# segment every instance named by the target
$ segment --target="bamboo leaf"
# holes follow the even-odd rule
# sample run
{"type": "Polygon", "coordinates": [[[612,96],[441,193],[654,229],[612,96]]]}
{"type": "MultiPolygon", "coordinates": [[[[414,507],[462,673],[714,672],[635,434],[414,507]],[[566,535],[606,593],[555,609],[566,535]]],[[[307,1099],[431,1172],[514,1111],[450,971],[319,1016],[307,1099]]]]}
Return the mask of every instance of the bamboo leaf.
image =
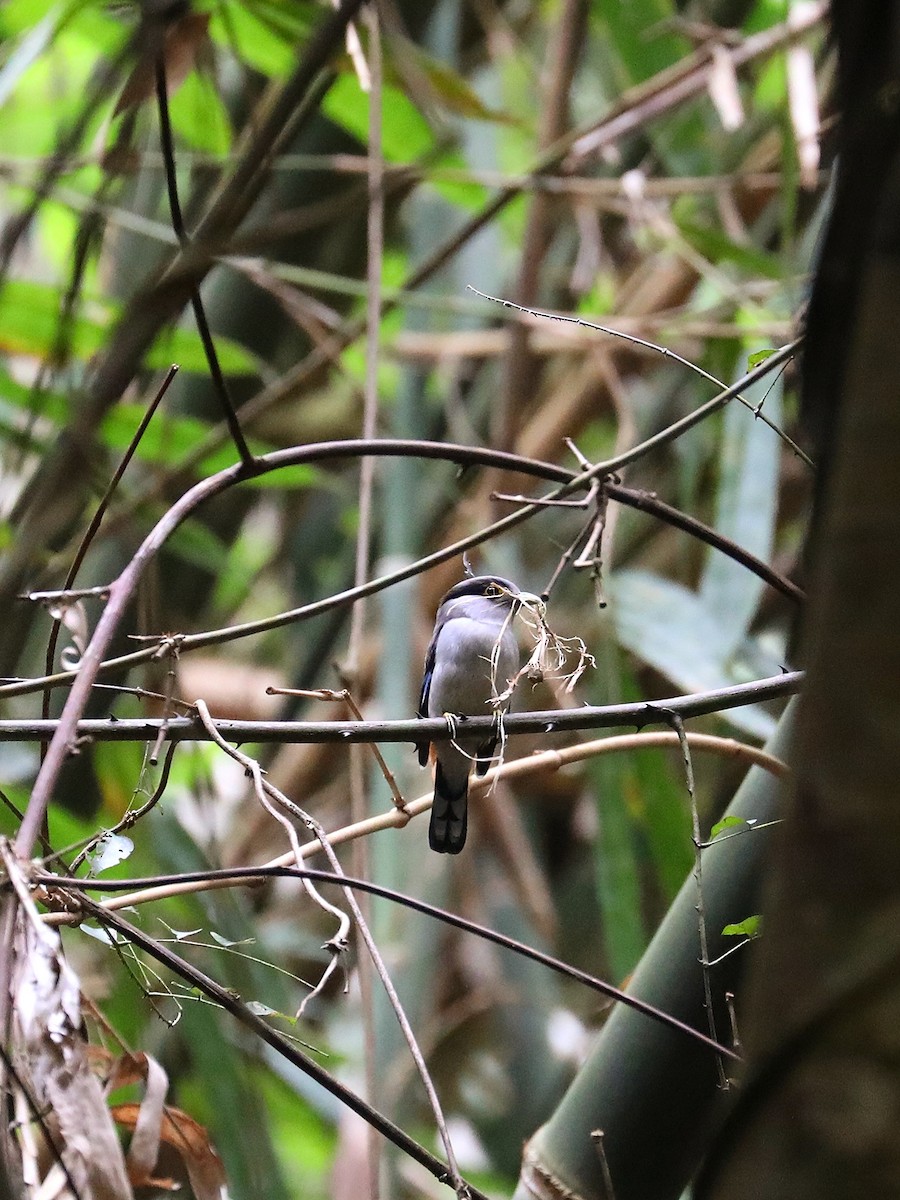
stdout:
{"type": "MultiPolygon", "coordinates": [[[[728,615],[713,609],[703,597],[674,582],[644,571],[634,570],[615,573],[609,583],[612,615],[620,643],[688,692],[708,690],[732,685],[740,681],[743,672],[734,650],[734,631],[728,615]]],[[[766,737],[774,727],[773,719],[758,705],[723,712],[723,719],[757,737],[766,737]]],[[[772,662],[772,673],[777,672],[779,664],[772,662]]]]}
{"type": "MultiPolygon", "coordinates": [[[[715,529],[765,562],[771,558],[778,499],[777,483],[781,444],[776,434],[738,403],[732,403],[725,411],[719,460],[719,484],[716,503],[715,529]]],[[[763,582],[739,563],[717,551],[710,549],[699,590],[699,599],[713,613],[724,640],[720,653],[730,657],[745,638],[765,586],[763,582]]],[[[765,398],[765,414],[777,425],[781,419],[781,384],[766,382],[746,398],[751,401],[765,398]]]]}

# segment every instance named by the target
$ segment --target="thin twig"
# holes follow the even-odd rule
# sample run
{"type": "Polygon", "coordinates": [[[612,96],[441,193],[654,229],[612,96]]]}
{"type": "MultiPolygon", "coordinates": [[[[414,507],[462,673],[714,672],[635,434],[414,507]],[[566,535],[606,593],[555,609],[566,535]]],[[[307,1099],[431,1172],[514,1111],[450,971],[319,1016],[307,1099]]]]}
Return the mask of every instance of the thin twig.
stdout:
{"type": "Polygon", "coordinates": [[[608,487],[602,486],[598,501],[596,514],[591,532],[578,557],[572,564],[574,570],[587,570],[593,585],[598,608],[602,609],[606,607],[602,576],[602,540],[607,527],[609,492],[608,487]]]}
{"type": "Polygon", "coordinates": [[[174,692],[177,678],[176,667],[180,652],[180,645],[177,640],[173,640],[168,648],[169,665],[165,679],[165,690],[163,694],[163,717],[153,746],[150,752],[149,759],[150,765],[156,766],[163,743],[165,739],[173,705],[174,692]]]}
{"type": "MultiPolygon", "coordinates": [[[[160,122],[160,141],[165,167],[165,173],[172,225],[182,251],[188,250],[190,242],[184,223],[178,193],[174,146],[169,112],[165,57],[165,50],[161,46],[155,59],[155,81],[157,105],[160,122]]],[[[248,465],[252,463],[253,457],[242,431],[219,360],[198,287],[192,284],[190,300],[212,380],[230,434],[241,461],[248,465]]]]}
{"type": "MultiPolygon", "coordinates": [[[[376,437],[379,406],[378,379],[382,301],[385,198],[385,180],[382,140],[383,95],[381,30],[377,5],[373,3],[363,11],[368,33],[368,60],[364,57],[354,27],[348,25],[347,36],[356,35],[361,83],[365,71],[369,95],[368,137],[365,373],[362,433],[367,439],[376,437]]],[[[366,1096],[371,1102],[378,1093],[379,1075],[372,965],[384,978],[387,974],[371,949],[369,955],[358,955],[358,973],[363,1031],[366,1096]]],[[[375,460],[369,457],[360,463],[358,518],[353,582],[357,587],[368,580],[371,552],[375,460]]],[[[347,657],[344,668],[349,686],[345,691],[350,709],[361,716],[350,694],[359,684],[359,672],[368,602],[363,597],[352,607],[347,657]]],[[[368,815],[368,790],[366,786],[365,753],[361,747],[350,747],[350,809],[352,819],[359,820],[368,815]]],[[[370,1200],[381,1200],[381,1142],[369,1134],[367,1162],[370,1200]]],[[[352,862],[356,875],[369,876],[369,843],[364,839],[354,843],[352,862]]],[[[358,933],[368,948],[370,940],[367,923],[371,911],[367,897],[362,897],[362,908],[353,900],[358,933]]],[[[391,775],[378,751],[379,766],[387,779],[391,775]]]]}
{"type": "Polygon", "coordinates": [[[734,993],[726,991],[725,996],[725,1000],[728,1010],[732,1039],[732,1044],[736,1053],[741,1054],[743,1049],[742,1042],[740,1037],[734,1001],[735,1001],[734,993]]]}
{"type": "MultiPolygon", "coordinates": [[[[86,531],[80,542],[65,579],[61,598],[70,595],[101,595],[104,599],[109,595],[106,587],[86,589],[73,593],[71,589],[90,546],[99,529],[114,494],[153,416],[180,368],[172,363],[152,398],[93,515],[86,531]]],[[[60,618],[55,618],[51,630],[45,660],[45,673],[49,676],[52,671],[61,624],[60,618]]],[[[46,688],[42,703],[42,716],[49,717],[50,705],[50,691],[46,688]]],[[[28,599],[52,597],[54,593],[32,593],[28,599]]]]}
{"type": "MultiPolygon", "coordinates": [[[[718,1041],[710,978],[710,966],[702,880],[702,858],[699,816],[696,800],[693,768],[689,742],[680,715],[672,711],[670,716],[671,724],[678,737],[681,747],[692,820],[692,834],[695,850],[694,878],[696,883],[699,944],[705,1008],[710,1036],[713,1041],[718,1041]]],[[[717,1069],[720,1088],[725,1089],[729,1086],[722,1057],[717,1056],[717,1069]]]]}
{"type": "Polygon", "coordinates": [[[615,1193],[605,1148],[605,1136],[603,1130],[597,1129],[591,1131],[590,1136],[598,1155],[604,1188],[604,1200],[615,1200],[615,1193]]]}
{"type": "MultiPolygon", "coordinates": [[[[574,316],[541,310],[488,294],[468,284],[467,290],[484,299],[534,318],[573,325],[605,334],[659,354],[689,369],[718,387],[725,388],[725,384],[698,364],[666,347],[617,329],[574,316]]],[[[754,404],[739,393],[734,397],[758,419],[768,426],[809,468],[816,469],[812,459],[777,425],[762,412],[762,402],[754,404]]]]}
{"type": "Polygon", "coordinates": [[[96,587],[78,588],[65,587],[61,589],[54,590],[32,591],[21,594],[20,599],[35,603],[46,605],[61,603],[68,604],[78,600],[90,598],[103,599],[108,598],[109,590],[107,586],[101,585],[96,587]]]}

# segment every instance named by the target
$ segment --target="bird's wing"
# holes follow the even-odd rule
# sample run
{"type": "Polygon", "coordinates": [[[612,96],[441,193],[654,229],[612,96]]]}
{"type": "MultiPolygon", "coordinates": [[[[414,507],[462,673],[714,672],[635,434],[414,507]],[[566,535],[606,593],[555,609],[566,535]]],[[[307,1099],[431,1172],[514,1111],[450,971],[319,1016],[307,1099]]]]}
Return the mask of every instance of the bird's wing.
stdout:
{"type": "MultiPolygon", "coordinates": [[[[440,619],[436,624],[426,655],[417,713],[418,718],[427,718],[430,689],[434,670],[437,642],[442,629],[444,622],[440,619]]],[[[428,762],[430,742],[426,740],[415,744],[420,764],[424,766],[428,762]]]]}

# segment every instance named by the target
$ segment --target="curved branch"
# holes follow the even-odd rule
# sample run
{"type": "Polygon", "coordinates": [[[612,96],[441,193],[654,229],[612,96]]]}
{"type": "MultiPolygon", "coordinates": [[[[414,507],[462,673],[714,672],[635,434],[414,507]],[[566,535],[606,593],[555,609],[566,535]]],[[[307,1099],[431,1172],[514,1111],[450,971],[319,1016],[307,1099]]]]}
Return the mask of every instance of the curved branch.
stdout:
{"type": "MultiPolygon", "coordinates": [[[[736,1059],[738,1055],[701,1032],[642,1000],[582,970],[504,934],[412,896],[372,882],[318,869],[267,866],[247,869],[237,868],[192,872],[156,878],[158,884],[227,880],[239,884],[272,877],[291,877],[335,884],[387,899],[501,946],[549,968],[688,1036],[721,1054],[736,1059]]],[[[140,880],[88,880],[38,873],[34,880],[46,889],[63,888],[79,891],[123,891],[145,882],[140,880]]],[[[99,912],[106,914],[109,910],[98,904],[99,912]]]]}
{"type": "MultiPolygon", "coordinates": [[[[181,498],[180,504],[213,480],[225,478],[213,491],[205,492],[178,520],[182,519],[204,500],[244,480],[286,466],[306,462],[370,455],[389,457],[416,457],[454,462],[464,468],[473,465],[491,466],[563,484],[543,500],[557,498],[586,487],[602,468],[614,469],[619,460],[610,460],[579,474],[558,465],[505,452],[448,443],[384,438],[326,442],[279,451],[256,460],[251,471],[233,467],[198,484],[181,498]]],[[[524,507],[475,533],[384,576],[311,603],[266,618],[180,638],[179,649],[184,652],[247,637],[305,619],[377,593],[440,564],[526,520],[541,509],[541,503],[523,499],[524,507]]],[[[652,493],[609,482],[604,485],[610,498],[665,521],[729,555],[785,595],[801,603],[805,596],[801,589],[758,558],[708,526],[657,499],[652,493]]],[[[0,685],[0,698],[26,694],[48,687],[62,686],[73,682],[78,672],[73,670],[0,685]]],[[[98,669],[104,673],[125,669],[151,660],[158,649],[154,645],[105,661],[98,669]]]]}

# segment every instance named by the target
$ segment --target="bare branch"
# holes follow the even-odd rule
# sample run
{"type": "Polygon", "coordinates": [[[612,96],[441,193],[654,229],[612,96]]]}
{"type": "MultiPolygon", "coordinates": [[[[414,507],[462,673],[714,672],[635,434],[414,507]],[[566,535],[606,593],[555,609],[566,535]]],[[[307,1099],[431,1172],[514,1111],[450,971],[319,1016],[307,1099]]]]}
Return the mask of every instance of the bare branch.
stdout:
{"type": "MultiPolygon", "coordinates": [[[[676,712],[684,718],[724,712],[734,708],[793,695],[800,691],[804,680],[803,672],[787,671],[782,674],[730,687],[658,700],[608,705],[512,713],[503,718],[508,735],[584,730],[668,723],[667,713],[676,712]]],[[[444,717],[386,721],[301,722],[297,721],[258,722],[216,719],[214,725],[220,735],[233,742],[305,742],[309,743],[400,742],[416,743],[425,737],[433,741],[453,737],[444,717]]],[[[148,740],[156,735],[162,719],[143,718],[129,719],[82,719],[72,726],[72,736],[107,741],[148,740]]],[[[0,720],[0,741],[51,740],[61,725],[61,720],[0,720]]],[[[168,718],[167,738],[172,741],[208,741],[202,726],[193,718],[168,718]]],[[[467,728],[474,733],[491,729],[493,717],[467,717],[467,728]]]]}

